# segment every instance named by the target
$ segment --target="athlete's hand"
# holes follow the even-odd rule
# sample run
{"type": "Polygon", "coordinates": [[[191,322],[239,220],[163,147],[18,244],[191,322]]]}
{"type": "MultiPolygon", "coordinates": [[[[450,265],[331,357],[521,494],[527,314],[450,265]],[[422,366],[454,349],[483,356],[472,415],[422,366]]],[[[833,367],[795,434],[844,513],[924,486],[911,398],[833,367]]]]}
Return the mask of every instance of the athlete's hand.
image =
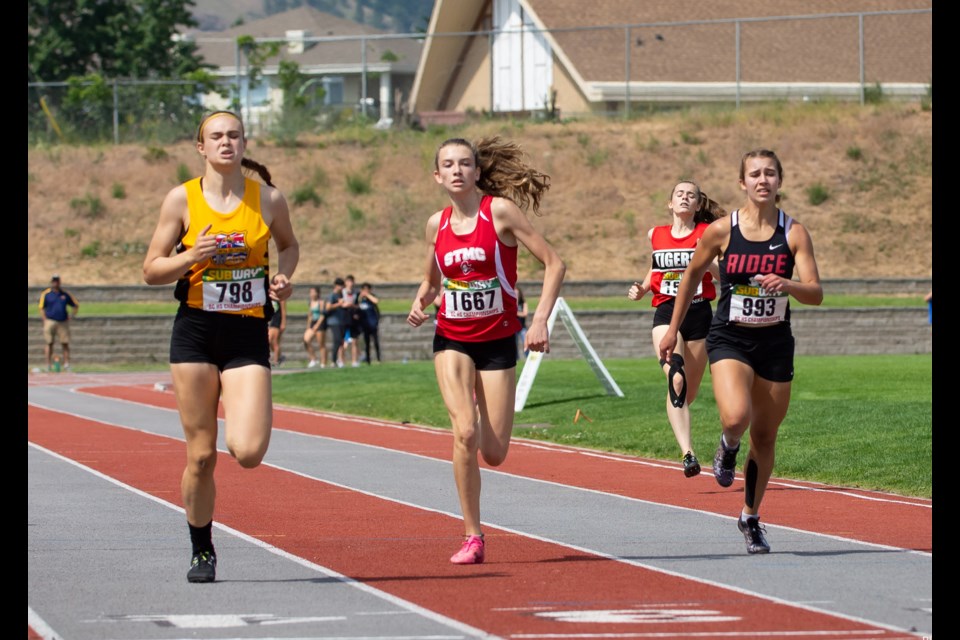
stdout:
{"type": "Polygon", "coordinates": [[[757,274],[753,278],[761,288],[762,287],[765,291],[772,293],[782,293],[786,292],[786,279],[780,276],[773,274],[764,274],[766,275],[757,274]]]}
{"type": "Polygon", "coordinates": [[[638,282],[634,282],[629,289],[627,293],[627,297],[631,300],[639,300],[646,294],[646,290],[642,283],[638,282]]]}
{"type": "Polygon", "coordinates": [[[198,235],[195,243],[191,250],[193,253],[193,262],[197,264],[203,263],[216,255],[217,249],[217,240],[216,235],[207,235],[212,227],[212,223],[208,225],[202,229],[198,235]]]}
{"type": "Polygon", "coordinates": [[[414,302],[407,318],[407,323],[413,327],[419,327],[431,316],[423,311],[423,303],[420,299],[414,300],[414,302]]]}
{"type": "Polygon", "coordinates": [[[546,321],[541,322],[533,322],[527,332],[524,341],[524,350],[546,353],[550,353],[549,338],[549,333],[547,328],[546,321]]]}
{"type": "Polygon", "coordinates": [[[658,356],[661,361],[670,362],[674,350],[677,344],[677,332],[669,329],[665,333],[660,342],[658,352],[658,356]]]}
{"type": "Polygon", "coordinates": [[[293,294],[293,287],[288,278],[285,274],[279,273],[271,278],[269,292],[269,297],[274,300],[280,301],[288,299],[293,294]]]}

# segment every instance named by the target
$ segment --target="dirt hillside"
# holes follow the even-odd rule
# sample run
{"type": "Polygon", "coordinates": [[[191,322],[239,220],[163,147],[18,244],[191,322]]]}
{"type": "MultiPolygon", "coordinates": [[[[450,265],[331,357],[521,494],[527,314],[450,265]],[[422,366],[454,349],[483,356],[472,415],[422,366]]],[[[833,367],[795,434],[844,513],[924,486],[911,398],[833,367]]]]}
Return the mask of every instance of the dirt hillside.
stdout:
{"type": "MultiPolygon", "coordinates": [[[[568,264],[568,281],[641,278],[650,260],[647,229],[670,221],[666,205],[672,185],[681,177],[691,178],[728,210],[743,202],[737,181],[741,153],[759,146],[775,149],[784,165],[783,208],[811,230],[822,278],[928,277],[932,276],[932,111],[912,102],[869,106],[808,104],[745,107],[739,111],[699,110],[642,116],[632,120],[544,123],[479,120],[458,129],[384,132],[369,129],[325,134],[301,140],[297,148],[279,146],[266,136],[251,138],[247,155],[267,165],[289,201],[293,223],[302,247],[296,280],[324,284],[347,272],[374,283],[419,281],[424,263],[424,226],[427,216],[447,203],[431,175],[435,148],[446,137],[476,138],[497,134],[519,141],[532,163],[553,178],[539,217],[529,214],[534,224],[555,245],[568,264]]],[[[133,145],[28,149],[28,286],[46,284],[52,272],[60,272],[65,285],[142,285],[141,266],[165,193],[187,176],[197,175],[204,167],[192,143],[185,142],[170,146],[133,145]]],[[[539,279],[538,263],[523,251],[520,262],[521,279],[539,279]]]]}

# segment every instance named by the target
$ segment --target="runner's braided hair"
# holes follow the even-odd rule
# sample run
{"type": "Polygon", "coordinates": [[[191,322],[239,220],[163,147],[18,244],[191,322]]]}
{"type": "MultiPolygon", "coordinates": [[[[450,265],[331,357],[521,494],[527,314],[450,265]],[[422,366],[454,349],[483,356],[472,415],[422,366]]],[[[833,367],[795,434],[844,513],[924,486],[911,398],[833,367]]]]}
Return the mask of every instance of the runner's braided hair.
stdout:
{"type": "Polygon", "coordinates": [[[463,138],[454,138],[444,141],[438,149],[435,164],[438,168],[439,150],[451,145],[464,146],[471,149],[477,166],[481,172],[477,185],[478,189],[487,194],[507,198],[525,210],[531,207],[536,215],[541,215],[539,211],[542,196],[550,188],[550,176],[535,169],[524,161],[525,154],[516,143],[503,140],[498,136],[482,138],[475,144],[463,138]]]}
{"type": "MultiPolygon", "coordinates": [[[[247,170],[247,173],[254,172],[269,186],[274,187],[271,174],[266,166],[245,156],[241,160],[241,167],[247,170]]],[[[228,115],[237,119],[240,123],[245,144],[246,142],[245,128],[242,120],[238,114],[228,110],[220,110],[211,112],[204,117],[198,126],[197,133],[197,141],[202,143],[204,126],[213,118],[222,115],[228,115]]]]}

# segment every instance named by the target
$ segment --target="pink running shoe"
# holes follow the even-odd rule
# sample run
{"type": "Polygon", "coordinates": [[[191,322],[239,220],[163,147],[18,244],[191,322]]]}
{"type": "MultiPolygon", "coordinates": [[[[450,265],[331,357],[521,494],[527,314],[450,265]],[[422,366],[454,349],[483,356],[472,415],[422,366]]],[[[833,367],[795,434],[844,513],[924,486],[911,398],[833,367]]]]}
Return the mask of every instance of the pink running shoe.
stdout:
{"type": "Polygon", "coordinates": [[[469,535],[464,542],[461,549],[450,558],[450,563],[463,565],[468,564],[480,564],[484,562],[484,542],[482,534],[480,535],[469,535]]]}

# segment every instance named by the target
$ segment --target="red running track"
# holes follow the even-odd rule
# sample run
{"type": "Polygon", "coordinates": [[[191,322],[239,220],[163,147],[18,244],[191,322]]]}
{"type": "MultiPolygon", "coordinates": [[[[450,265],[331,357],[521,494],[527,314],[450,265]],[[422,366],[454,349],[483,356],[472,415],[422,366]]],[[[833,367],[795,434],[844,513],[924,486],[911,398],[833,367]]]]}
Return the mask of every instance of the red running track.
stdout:
{"type": "MultiPolygon", "coordinates": [[[[461,568],[446,563],[450,540],[434,533],[449,527],[449,516],[407,506],[263,465],[250,471],[230,463],[218,465],[218,522],[307,560],[448,617],[499,636],[574,634],[676,638],[677,622],[694,624],[698,635],[724,635],[735,618],[738,639],[783,636],[791,638],[913,638],[917,637],[687,579],[488,527],[487,541],[496,554],[487,564],[461,568]],[[553,618],[541,611],[544,602],[592,610],[588,622],[553,618]],[[593,603],[601,591],[605,602],[624,603],[615,610],[597,611],[593,603]],[[390,555],[381,553],[386,538],[394,550],[390,555]],[[418,564],[410,558],[431,559],[418,564]],[[472,596],[482,588],[483,598],[472,596]]],[[[743,499],[740,491],[718,489],[709,473],[682,483],[663,469],[672,465],[517,439],[511,450],[508,473],[727,515],[738,513],[743,499]]],[[[813,522],[821,533],[922,551],[932,550],[932,511],[930,501],[802,483],[777,481],[765,512],[766,522],[809,530],[813,522]]],[[[29,440],[165,501],[181,506],[178,487],[169,482],[183,470],[183,442],[29,406],[29,440]]],[[[448,460],[451,447],[449,431],[275,407],[275,428],[372,445],[448,460]]],[[[83,392],[175,410],[173,394],[144,385],[88,388],[83,392]]]]}

